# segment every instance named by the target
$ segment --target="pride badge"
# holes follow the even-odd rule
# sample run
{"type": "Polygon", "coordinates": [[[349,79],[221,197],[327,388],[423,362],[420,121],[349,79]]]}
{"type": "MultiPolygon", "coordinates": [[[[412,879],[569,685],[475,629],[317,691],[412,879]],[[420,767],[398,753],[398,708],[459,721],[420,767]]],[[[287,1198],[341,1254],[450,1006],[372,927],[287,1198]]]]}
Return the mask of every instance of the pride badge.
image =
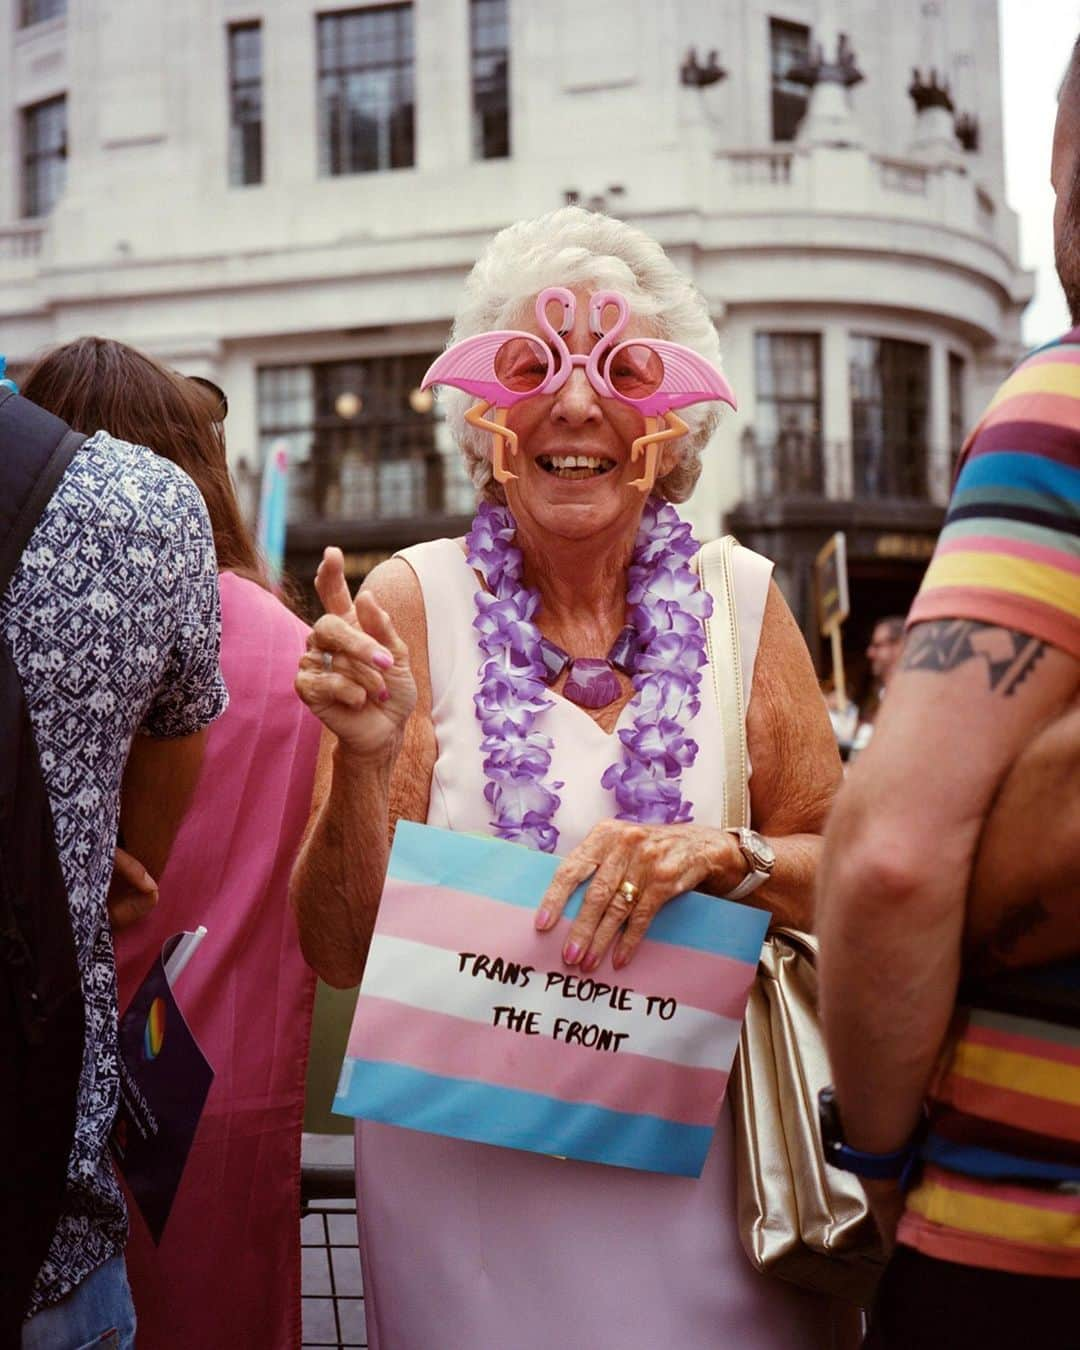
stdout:
{"type": "Polygon", "coordinates": [[[156,997],[152,1002],[146,1019],[143,1044],[144,1056],[147,1060],[154,1060],[160,1052],[164,1041],[166,1017],[166,1008],[164,1000],[160,997],[156,997]]]}

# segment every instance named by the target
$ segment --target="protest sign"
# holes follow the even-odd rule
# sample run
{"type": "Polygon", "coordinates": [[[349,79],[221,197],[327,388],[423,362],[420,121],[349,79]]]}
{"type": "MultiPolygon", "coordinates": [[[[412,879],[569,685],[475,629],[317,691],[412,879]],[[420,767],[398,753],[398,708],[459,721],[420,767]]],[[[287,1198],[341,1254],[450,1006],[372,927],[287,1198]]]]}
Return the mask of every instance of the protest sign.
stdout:
{"type": "Polygon", "coordinates": [[[543,935],[533,928],[533,913],[560,859],[491,838],[477,838],[405,822],[399,823],[334,1107],[340,1113],[474,1141],[659,1172],[699,1176],[724,1093],[769,917],[766,912],[691,892],[662,908],[630,967],[617,973],[607,960],[590,977],[563,965],[559,956],[585,889],[578,888],[557,928],[543,935]]]}
{"type": "Polygon", "coordinates": [[[841,633],[841,626],[850,613],[850,604],[846,552],[846,535],[842,532],[835,532],[817,555],[815,561],[815,571],[818,602],[820,632],[830,638],[832,656],[834,685],[839,709],[843,710],[847,703],[847,696],[841,633]]]}

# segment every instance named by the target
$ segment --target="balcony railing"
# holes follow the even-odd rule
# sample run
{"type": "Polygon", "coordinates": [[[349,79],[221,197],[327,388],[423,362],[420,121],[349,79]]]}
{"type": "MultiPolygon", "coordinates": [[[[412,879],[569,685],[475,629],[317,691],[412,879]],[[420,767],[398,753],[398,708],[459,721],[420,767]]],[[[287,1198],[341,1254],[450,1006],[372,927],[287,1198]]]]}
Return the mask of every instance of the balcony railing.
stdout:
{"type": "Polygon", "coordinates": [[[849,442],[823,442],[820,437],[792,431],[770,440],[760,440],[751,428],[743,433],[741,445],[741,484],[743,500],[762,501],[784,497],[853,498],[857,500],[929,500],[929,453],[926,445],[863,439],[849,442]]]}
{"type": "Polygon", "coordinates": [[[391,519],[438,512],[442,508],[444,464],[442,457],[432,452],[417,452],[390,459],[378,459],[358,451],[333,452],[297,466],[290,496],[290,518],[295,520],[326,519],[391,519]]]}
{"type": "Polygon", "coordinates": [[[957,175],[952,167],[854,150],[848,151],[844,173],[838,178],[828,147],[796,146],[785,149],[768,148],[713,151],[718,172],[710,178],[709,208],[719,214],[742,211],[780,213],[806,211],[876,216],[941,225],[980,238],[1011,245],[1011,221],[1004,217],[993,197],[968,174],[957,175]]]}
{"type": "MultiPolygon", "coordinates": [[[[288,518],[290,524],[308,524],[319,521],[387,521],[469,514],[475,507],[475,494],[458,467],[458,463],[428,446],[388,455],[352,448],[316,445],[310,459],[289,465],[288,518]]],[[[235,470],[238,493],[251,516],[257,510],[259,473],[242,460],[235,470]]]]}
{"type": "Polygon", "coordinates": [[[821,437],[796,431],[784,432],[772,440],[759,440],[751,427],[746,429],[741,441],[742,491],[744,499],[762,500],[779,496],[807,496],[818,497],[826,495],[825,463],[821,437]]]}
{"type": "Polygon", "coordinates": [[[736,152],[729,152],[732,181],[737,184],[769,184],[788,185],[791,181],[793,153],[784,151],[748,152],[736,152]]]}
{"type": "Polygon", "coordinates": [[[0,227],[0,262],[13,261],[27,261],[40,257],[46,225],[40,221],[18,223],[0,227]]]}
{"type": "Polygon", "coordinates": [[[881,187],[888,192],[899,192],[911,195],[926,196],[928,192],[929,171],[926,167],[906,161],[881,158],[878,162],[879,175],[881,187]]]}
{"type": "Polygon", "coordinates": [[[894,498],[913,500],[929,500],[927,448],[922,443],[860,440],[856,438],[852,446],[852,477],[855,497],[869,499],[894,498]]]}

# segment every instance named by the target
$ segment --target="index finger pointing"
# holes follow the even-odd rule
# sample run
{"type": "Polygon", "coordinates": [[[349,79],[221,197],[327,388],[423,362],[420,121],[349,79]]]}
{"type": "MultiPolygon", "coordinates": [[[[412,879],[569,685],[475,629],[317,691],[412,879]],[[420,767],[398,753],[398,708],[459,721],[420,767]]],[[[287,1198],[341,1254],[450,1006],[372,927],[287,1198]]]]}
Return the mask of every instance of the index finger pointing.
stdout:
{"type": "Polygon", "coordinates": [[[345,577],[344,557],[342,551],[335,547],[327,547],[316,574],[315,587],[325,612],[349,620],[353,615],[353,601],[345,577]]]}

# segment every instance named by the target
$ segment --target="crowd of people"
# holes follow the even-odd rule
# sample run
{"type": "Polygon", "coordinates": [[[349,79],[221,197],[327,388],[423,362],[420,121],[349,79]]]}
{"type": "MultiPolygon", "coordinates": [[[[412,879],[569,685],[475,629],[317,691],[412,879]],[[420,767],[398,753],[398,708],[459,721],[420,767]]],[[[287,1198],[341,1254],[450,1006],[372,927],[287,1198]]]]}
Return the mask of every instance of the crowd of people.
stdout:
{"type": "MultiPolygon", "coordinates": [[[[16,1102],[49,1022],[35,985],[50,936],[33,917],[48,876],[61,878],[84,1008],[62,1185],[36,1141],[29,1107],[12,1127],[2,1180],[1,1334],[4,1346],[293,1347],[300,1341],[299,1153],[314,974],[344,988],[361,980],[398,820],[499,837],[561,857],[532,921],[567,971],[626,970],[662,907],[687,889],[738,899],[820,939],[820,1003],[837,1107],[822,1142],[832,1165],[862,1179],[889,1263],[867,1307],[754,1269],[741,1244],[732,1115],[722,1108],[700,1179],[570,1161],[362,1120],[356,1126],[356,1180],[369,1340],[374,1350],[654,1347],[943,1347],[1065,1344],[1080,1320],[1080,809],[1080,327],[1021,362],[968,438],[942,538],[910,615],[877,623],[867,653],[876,687],[872,719],[824,704],[806,645],[764,558],[738,546],[729,557],[737,665],[723,678],[702,629],[713,599],[677,505],[690,497],[718,419],[713,391],[656,430],[648,361],[677,350],[715,371],[720,344],[703,296],[642,230],[570,206],[496,234],[468,276],[450,346],[500,339],[485,403],[447,374],[441,396],[479,500],[470,535],[406,548],[349,592],[341,552],[328,548],[315,582],[323,613],[310,629],[271,587],[228,478],[221,393],[111,339],[85,338],[45,354],[16,393],[0,388],[0,526],[11,565],[0,602],[5,712],[27,746],[0,815],[3,915],[9,1077],[16,1102]],[[108,1149],[119,1095],[117,1019],[171,934],[202,924],[214,932],[184,978],[182,1007],[216,1074],[160,1245],[128,1210],[108,1149]],[[728,678],[743,690],[749,827],[732,825],[728,678]],[[47,805],[30,870],[6,823],[36,773],[47,805]],[[567,931],[562,910],[582,882],[585,900],[567,931]],[[859,757],[845,783],[836,740],[859,757]]],[[[1075,51],[1060,97],[1054,152],[1057,270],[1080,324],[1080,58],[1075,51]]]]}

